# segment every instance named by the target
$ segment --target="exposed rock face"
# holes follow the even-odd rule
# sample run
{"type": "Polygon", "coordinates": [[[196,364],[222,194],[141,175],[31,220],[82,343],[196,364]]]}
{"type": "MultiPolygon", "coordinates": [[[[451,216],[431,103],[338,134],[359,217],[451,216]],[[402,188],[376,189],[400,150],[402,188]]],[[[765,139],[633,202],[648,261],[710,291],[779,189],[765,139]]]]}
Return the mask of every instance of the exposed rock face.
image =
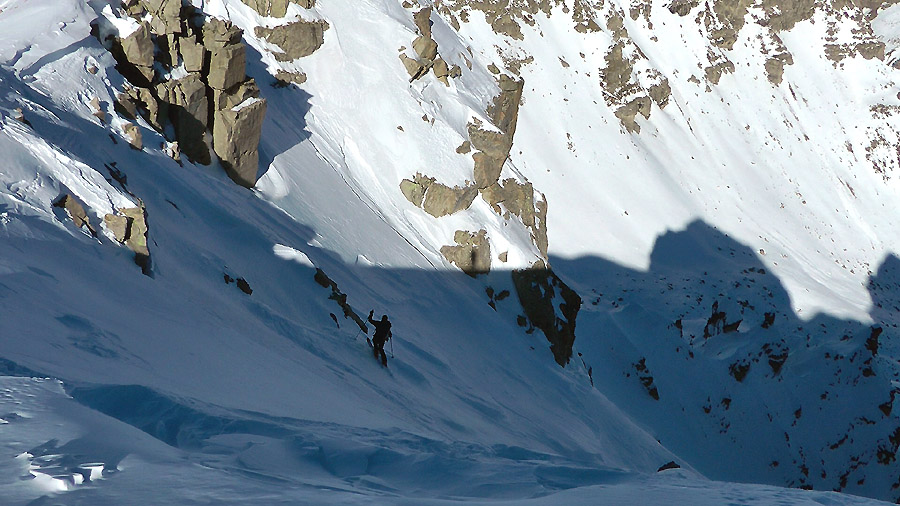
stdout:
{"type": "Polygon", "coordinates": [[[482,190],[482,196],[487,203],[491,205],[495,212],[509,219],[511,215],[519,217],[522,222],[532,233],[532,240],[546,259],[548,244],[546,225],[546,202],[542,201],[535,202],[534,196],[535,192],[531,183],[519,183],[510,177],[501,183],[495,183],[482,190]]]}
{"type": "Polygon", "coordinates": [[[581,298],[548,268],[540,265],[530,269],[512,271],[512,277],[517,294],[526,316],[534,326],[540,329],[551,344],[550,348],[557,363],[562,366],[566,365],[571,357],[575,334],[576,317],[582,303],[581,298]]]}
{"type": "Polygon", "coordinates": [[[472,187],[451,187],[438,183],[432,183],[428,188],[425,194],[425,198],[422,206],[425,211],[435,217],[439,217],[452,214],[468,208],[474,200],[478,193],[476,188],[472,187]]]}
{"type": "Polygon", "coordinates": [[[169,104],[169,115],[175,130],[176,137],[183,153],[192,161],[206,165],[211,162],[210,152],[203,136],[208,126],[209,110],[209,102],[206,95],[206,87],[203,82],[200,74],[192,73],[182,79],[161,83],[156,90],[160,100],[169,104]]]}
{"type": "Polygon", "coordinates": [[[146,22],[142,22],[137,30],[114,45],[114,53],[118,55],[116,59],[119,64],[117,67],[124,76],[135,84],[145,86],[149,85],[155,79],[155,72],[153,68],[155,47],[151,37],[150,25],[146,22]]]}
{"type": "Polygon", "coordinates": [[[226,90],[241,82],[245,79],[245,66],[246,52],[244,44],[236,44],[227,46],[211,51],[209,73],[207,77],[207,82],[211,88],[219,90],[226,90]]]}
{"type": "Polygon", "coordinates": [[[422,208],[428,213],[435,217],[442,217],[468,208],[478,193],[475,187],[450,187],[437,182],[433,179],[417,173],[413,180],[405,179],[400,184],[401,191],[408,200],[415,205],[422,208]]]}
{"type": "Polygon", "coordinates": [[[309,22],[311,21],[300,20],[295,22],[270,28],[260,27],[255,27],[255,36],[264,38],[269,42],[281,48],[283,52],[274,54],[277,61],[291,61],[303,57],[308,56],[324,44],[324,32],[328,29],[328,24],[322,21],[309,22]]]}
{"type": "Polygon", "coordinates": [[[437,55],[437,43],[432,39],[430,37],[420,36],[413,41],[413,49],[421,59],[433,61],[437,55]]]}
{"type": "Polygon", "coordinates": [[[489,272],[491,263],[490,245],[487,239],[486,231],[482,229],[476,233],[472,233],[460,230],[456,232],[454,236],[455,246],[443,246],[440,251],[447,260],[458,267],[471,277],[475,277],[476,275],[489,272]]]}
{"type": "Polygon", "coordinates": [[[142,203],[138,208],[119,208],[119,214],[108,214],[103,218],[107,227],[113,234],[117,241],[124,244],[135,253],[135,263],[141,267],[144,274],[150,275],[150,254],[147,242],[148,228],[146,218],[146,212],[142,203]]]}
{"type": "Polygon", "coordinates": [[[216,112],[213,128],[213,146],[226,171],[233,181],[250,189],[255,185],[258,168],[258,147],[263,119],[266,111],[266,100],[250,97],[240,104],[216,112]]]}
{"type": "Polygon", "coordinates": [[[53,203],[54,207],[65,209],[75,224],[76,228],[86,227],[91,234],[96,237],[96,232],[90,223],[89,218],[82,204],[71,194],[64,194],[53,203]]]}

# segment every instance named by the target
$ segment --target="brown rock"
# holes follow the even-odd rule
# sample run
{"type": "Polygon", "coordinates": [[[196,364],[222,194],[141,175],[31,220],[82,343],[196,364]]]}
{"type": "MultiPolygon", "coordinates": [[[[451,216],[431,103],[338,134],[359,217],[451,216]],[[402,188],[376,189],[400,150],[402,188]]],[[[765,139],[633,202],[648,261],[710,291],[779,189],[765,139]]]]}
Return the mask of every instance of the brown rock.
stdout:
{"type": "Polygon", "coordinates": [[[426,192],[422,206],[426,212],[435,217],[439,217],[449,215],[468,208],[474,200],[478,193],[477,189],[473,186],[467,187],[450,187],[436,182],[429,185],[426,192]]]}
{"type": "Polygon", "coordinates": [[[161,101],[168,104],[169,115],[174,127],[176,137],[183,152],[191,161],[207,165],[211,162],[209,150],[204,138],[208,122],[209,102],[206,95],[206,86],[202,81],[199,74],[192,73],[181,79],[162,83],[157,86],[157,93],[161,101]]]}
{"type": "Polygon", "coordinates": [[[310,55],[324,43],[324,31],[328,28],[328,24],[323,21],[312,22],[303,20],[271,28],[263,27],[255,27],[255,36],[265,38],[266,40],[282,49],[283,53],[274,53],[277,61],[290,61],[310,55]]]}
{"type": "Polygon", "coordinates": [[[413,42],[412,46],[417,55],[423,60],[432,61],[437,57],[437,43],[429,37],[419,36],[413,42]]]}
{"type": "Polygon", "coordinates": [[[440,251],[447,260],[458,267],[471,277],[490,271],[491,261],[490,245],[486,235],[486,231],[483,229],[476,233],[472,233],[460,230],[456,232],[454,236],[455,246],[443,246],[440,251]]]}
{"type": "Polygon", "coordinates": [[[414,21],[419,31],[420,35],[430,39],[432,35],[431,30],[431,24],[430,17],[432,13],[432,7],[427,7],[417,11],[414,15],[414,21]]]}
{"type": "Polygon", "coordinates": [[[540,263],[531,269],[512,271],[512,278],[518,297],[526,316],[534,326],[540,329],[551,344],[550,348],[558,365],[564,366],[570,361],[575,337],[576,318],[582,303],[581,297],[549,269],[540,263]],[[563,302],[557,305],[558,298],[561,298],[563,302]]]}
{"type": "Polygon", "coordinates": [[[235,26],[229,21],[222,20],[214,17],[209,17],[203,25],[202,30],[202,38],[204,47],[211,51],[222,48],[227,46],[239,44],[243,33],[241,29],[235,26]]]}
{"type": "Polygon", "coordinates": [[[255,185],[259,167],[258,158],[258,148],[263,120],[265,115],[267,105],[264,99],[251,97],[234,107],[221,110],[215,113],[213,126],[213,147],[228,175],[234,182],[251,189],[255,185]]]}
{"type": "Polygon", "coordinates": [[[228,45],[211,51],[209,70],[207,81],[211,88],[219,90],[226,90],[245,80],[246,54],[246,49],[243,44],[239,44],[228,45]]]}
{"type": "Polygon", "coordinates": [[[202,72],[206,53],[204,46],[197,41],[195,36],[180,38],[179,43],[180,53],[184,63],[185,69],[189,72],[202,72]]]}
{"type": "Polygon", "coordinates": [[[53,203],[54,207],[65,209],[73,221],[77,228],[86,227],[91,234],[96,237],[96,230],[91,226],[89,218],[82,204],[71,194],[64,194],[53,203]]]}
{"type": "Polygon", "coordinates": [[[142,150],[142,134],[140,130],[137,126],[130,122],[125,122],[122,126],[125,136],[128,141],[130,146],[134,149],[138,150],[142,150]]]}

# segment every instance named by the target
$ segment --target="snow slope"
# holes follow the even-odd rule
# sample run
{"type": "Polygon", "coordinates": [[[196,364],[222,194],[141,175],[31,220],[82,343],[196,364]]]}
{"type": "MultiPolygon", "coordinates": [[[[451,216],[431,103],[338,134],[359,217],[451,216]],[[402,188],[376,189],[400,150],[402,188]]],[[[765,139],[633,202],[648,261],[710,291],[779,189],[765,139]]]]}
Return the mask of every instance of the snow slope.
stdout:
{"type": "Polygon", "coordinates": [[[110,105],[126,83],[89,28],[107,2],[0,1],[0,290],[1,420],[1,495],[10,504],[230,503],[565,504],[877,503],[849,495],[718,481],[832,488],[889,500],[898,467],[890,452],[897,420],[878,406],[894,396],[897,283],[891,272],[898,190],[890,166],[878,174],[863,152],[875,130],[893,142],[891,117],[874,119],[868,106],[894,103],[890,67],[881,61],[850,58],[840,68],[803,48],[826,24],[805,21],[781,37],[795,56],[778,88],[761,77],[762,56],[747,49],[760,34],[749,26],[730,55],[737,69],[707,91],[689,80],[708,44],[660,4],[650,9],[653,29],[626,15],[625,24],[653,66],[668,77],[673,91],[666,109],[654,108],[638,134],[623,129],[596,82],[611,34],[573,32],[571,15],[561,3],[524,26],[522,41],[495,33],[476,10],[457,31],[446,12],[431,18],[443,56],[466,70],[446,88],[431,75],[411,83],[397,55],[416,36],[410,9],[393,0],[319,1],[312,11],[290,6],[289,17],[328,21],[323,48],[298,62],[310,80],[300,87],[269,87],[277,61],[252,29],[288,21],[261,17],[238,0],[195,1],[206,13],[230,19],[245,30],[249,69],[269,103],[260,151],[262,177],[253,192],[234,185],[217,166],[179,165],[164,154],[164,138],[139,118],[145,149],[136,152],[124,141],[124,121],[110,105]],[[452,187],[472,178],[472,158],[456,153],[473,117],[487,122],[487,109],[499,89],[487,64],[506,68],[510,54],[534,56],[520,71],[526,84],[513,150],[501,176],[531,182],[549,201],[550,265],[584,298],[573,361],[564,369],[554,364],[544,337],[516,325],[521,309],[514,295],[489,306],[485,288],[514,291],[507,269],[528,266],[541,256],[521,222],[504,219],[479,197],[468,210],[436,220],[409,203],[397,187],[419,170],[452,187]],[[371,360],[364,337],[313,277],[317,267],[335,281],[360,316],[370,307],[394,321],[393,358],[387,371],[371,360]],[[103,223],[103,215],[139,202],[146,206],[153,276],[145,276],[103,223]],[[458,230],[487,229],[494,253],[493,272],[473,280],[453,268],[439,253],[458,230]],[[98,236],[76,227],[53,202],[65,192],[81,200],[98,236]],[[714,299],[730,324],[741,315],[738,333],[701,337],[714,299]],[[867,344],[873,324],[885,328],[877,357],[867,344]],[[88,103],[97,96],[111,121],[99,123],[88,103]],[[650,375],[661,399],[653,401],[639,378],[650,375]],[[742,360],[752,365],[742,381],[731,371],[742,360]],[[243,278],[253,290],[247,295],[225,279],[243,278]],[[789,349],[779,373],[767,361],[789,349]],[[771,311],[775,326],[758,326],[771,311]],[[673,460],[681,469],[656,471],[673,460]]]}

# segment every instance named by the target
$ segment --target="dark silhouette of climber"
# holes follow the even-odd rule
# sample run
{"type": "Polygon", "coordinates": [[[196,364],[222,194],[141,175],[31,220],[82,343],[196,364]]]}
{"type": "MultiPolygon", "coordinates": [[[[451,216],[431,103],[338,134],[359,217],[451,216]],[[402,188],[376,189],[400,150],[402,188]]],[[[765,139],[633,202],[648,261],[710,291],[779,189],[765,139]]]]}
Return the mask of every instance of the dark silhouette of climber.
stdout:
{"type": "Polygon", "coordinates": [[[387,358],[384,349],[385,342],[390,339],[392,335],[391,330],[391,325],[387,315],[383,315],[380,321],[373,320],[374,310],[369,312],[368,321],[376,328],[372,337],[373,353],[377,360],[380,354],[382,365],[386,367],[387,365],[387,358]]]}

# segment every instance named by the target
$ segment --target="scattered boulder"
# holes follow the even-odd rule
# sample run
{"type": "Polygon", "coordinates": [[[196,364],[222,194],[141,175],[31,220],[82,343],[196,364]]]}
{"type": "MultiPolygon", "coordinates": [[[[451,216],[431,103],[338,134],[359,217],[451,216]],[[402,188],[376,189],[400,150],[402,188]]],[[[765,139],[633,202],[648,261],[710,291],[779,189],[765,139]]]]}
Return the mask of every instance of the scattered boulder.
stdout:
{"type": "Polygon", "coordinates": [[[551,344],[550,348],[558,365],[564,366],[570,361],[575,337],[576,318],[582,303],[580,296],[570,288],[550,269],[541,262],[529,269],[512,271],[512,278],[518,297],[526,316],[533,326],[539,328],[551,344]],[[557,305],[558,297],[561,297],[563,302],[557,305]]]}
{"type": "Polygon", "coordinates": [[[95,117],[103,124],[105,124],[107,120],[107,116],[105,111],[103,111],[99,98],[95,96],[89,103],[89,107],[91,108],[92,114],[95,117]]]}
{"type": "Polygon", "coordinates": [[[641,127],[635,120],[637,114],[641,114],[645,119],[649,118],[652,103],[650,97],[641,96],[630,101],[616,110],[614,114],[622,123],[628,132],[635,133],[640,133],[641,127]]]}
{"type": "Polygon", "coordinates": [[[67,193],[60,196],[52,205],[58,208],[65,209],[77,228],[86,227],[92,236],[96,236],[96,232],[90,223],[89,218],[83,206],[73,195],[67,193]]]}
{"type": "Polygon", "coordinates": [[[139,128],[134,124],[130,122],[125,122],[122,126],[126,138],[129,144],[133,149],[140,150],[143,148],[142,141],[142,134],[139,128]]]}
{"type": "Polygon", "coordinates": [[[288,0],[242,0],[243,3],[249,6],[262,16],[265,16],[281,18],[285,16],[289,2],[288,0]]]}
{"type": "Polygon", "coordinates": [[[455,246],[443,246],[440,250],[443,256],[451,263],[455,265],[468,275],[472,277],[489,272],[491,263],[490,245],[487,239],[486,231],[483,229],[476,233],[472,233],[460,230],[456,232],[454,236],[455,246]]]}
{"type": "Polygon", "coordinates": [[[137,116],[137,107],[132,96],[128,92],[126,87],[126,92],[117,93],[114,103],[114,110],[118,113],[130,120],[135,120],[137,116]]]}
{"type": "Polygon", "coordinates": [[[292,83],[298,85],[304,84],[307,80],[307,76],[305,73],[299,72],[278,71],[275,76],[277,81],[284,84],[292,83]]]}
{"type": "Polygon", "coordinates": [[[103,218],[107,227],[113,234],[117,241],[124,244],[135,253],[135,263],[141,267],[144,274],[150,275],[150,254],[147,242],[148,228],[146,218],[146,211],[142,203],[138,208],[119,208],[119,214],[108,214],[103,218]]]}
{"type": "Polygon", "coordinates": [[[255,36],[263,38],[282,49],[282,53],[275,53],[276,60],[282,62],[295,60],[302,57],[308,56],[324,44],[324,33],[330,25],[323,21],[311,21],[299,20],[291,23],[270,28],[266,27],[255,27],[255,36]]]}
{"type": "Polygon", "coordinates": [[[400,54],[399,56],[405,68],[410,76],[410,81],[416,80],[426,74],[429,67],[425,64],[404,54],[400,54]]]}
{"type": "Polygon", "coordinates": [[[448,78],[450,75],[450,70],[446,62],[441,58],[437,58],[432,66],[432,69],[436,78],[440,81],[446,86],[449,86],[449,82],[448,78]]]}

